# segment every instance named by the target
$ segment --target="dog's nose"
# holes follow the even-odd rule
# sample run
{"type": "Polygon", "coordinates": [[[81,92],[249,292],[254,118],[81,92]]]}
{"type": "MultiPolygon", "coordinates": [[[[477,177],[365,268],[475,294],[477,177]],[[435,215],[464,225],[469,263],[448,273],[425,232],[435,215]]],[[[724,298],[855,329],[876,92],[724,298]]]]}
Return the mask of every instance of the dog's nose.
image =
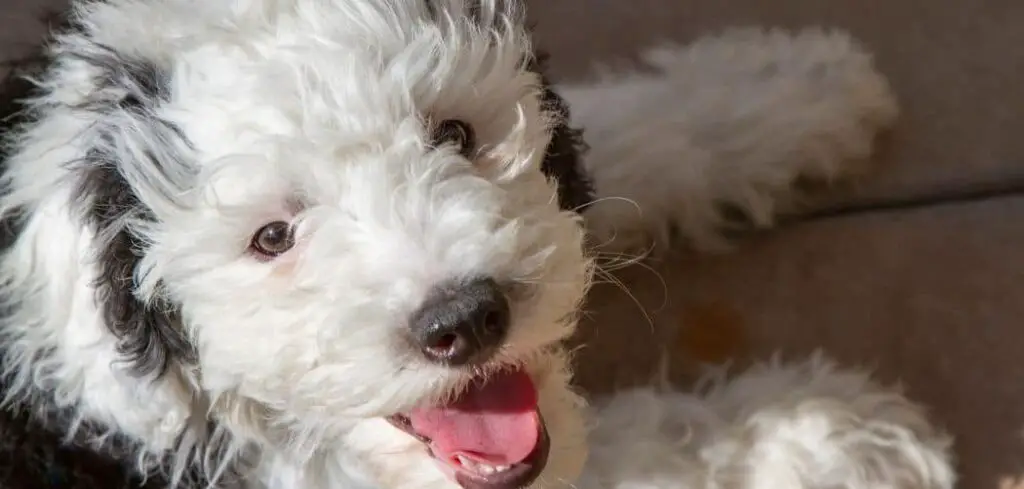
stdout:
{"type": "Polygon", "coordinates": [[[510,312],[507,300],[496,282],[491,279],[479,279],[453,286],[440,288],[413,316],[411,324],[413,336],[425,356],[430,360],[447,365],[456,366],[483,362],[490,358],[505,339],[509,328],[510,312]]]}

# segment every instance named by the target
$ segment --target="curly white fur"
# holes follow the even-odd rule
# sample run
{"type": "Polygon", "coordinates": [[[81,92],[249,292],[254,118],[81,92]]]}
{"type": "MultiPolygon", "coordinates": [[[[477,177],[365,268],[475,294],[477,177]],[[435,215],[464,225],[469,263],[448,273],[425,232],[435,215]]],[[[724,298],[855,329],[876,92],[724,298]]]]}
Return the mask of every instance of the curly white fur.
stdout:
{"type": "Polygon", "coordinates": [[[951,439],[928,423],[925,410],[906,399],[898,389],[884,387],[871,380],[865,372],[841,369],[819,353],[806,361],[785,363],[777,359],[755,366],[730,380],[722,372],[709,376],[697,394],[687,394],[651,388],[627,391],[597,402],[593,408],[596,425],[590,436],[591,455],[579,486],[591,489],[689,489],[738,488],[949,489],[956,480],[949,454],[951,439]]]}
{"type": "MultiPolygon", "coordinates": [[[[419,443],[382,420],[387,415],[453,395],[474,377],[505,364],[523,364],[536,380],[552,443],[550,461],[535,487],[573,487],[587,456],[582,400],[571,389],[567,354],[559,343],[571,334],[592,269],[578,215],[558,208],[554,185],[539,170],[554,118],[538,102],[538,77],[523,66],[533,53],[516,2],[369,0],[115,0],[76,4],[82,30],[59,37],[54,48],[59,63],[39,81],[43,94],[31,103],[39,115],[12,141],[0,211],[25,217],[16,241],[0,263],[3,290],[16,307],[3,340],[9,352],[3,369],[15,383],[7,403],[31,403],[39,391],[105,435],[119,434],[138,442],[141,465],[180,448],[174,462],[179,473],[200,458],[211,475],[233,462],[244,466],[252,489],[452,488],[419,443]],[[479,370],[451,369],[427,362],[408,347],[402,333],[407,318],[435,285],[451,278],[488,275],[511,285],[512,329],[495,361],[479,370]],[[98,291],[99,255],[121,231],[130,232],[142,257],[132,279],[136,298],[152,307],[180,304],[180,326],[199,356],[195,365],[176,363],[161,377],[139,378],[123,363],[98,291]],[[111,156],[146,212],[124,214],[99,232],[86,219],[76,167],[93,150],[111,156]],[[171,75],[161,101],[141,100],[152,114],[117,107],[116,102],[153,96],[134,84],[101,85],[99,60],[111,56],[115,64],[141,58],[171,75]],[[454,117],[472,121],[480,144],[473,163],[450,149],[427,151],[424,120],[454,117]],[[252,259],[245,250],[254,230],[274,219],[295,223],[298,245],[272,264],[252,259]],[[206,418],[218,421],[218,433],[201,433],[206,418]],[[115,103],[109,110],[84,110],[96,102],[115,103]]],[[[872,135],[895,114],[891,96],[866,55],[842,34],[742,31],[651,56],[665,73],[565,89],[594,149],[586,164],[602,201],[584,215],[589,230],[606,242],[615,233],[623,247],[665,238],[672,226],[700,245],[716,243],[722,220],[714,207],[723,202],[741,207],[762,225],[787,201],[797,178],[848,174],[847,159],[869,154],[872,135]],[[619,197],[637,204],[642,214],[604,206],[619,197]]],[[[879,392],[860,378],[825,371],[816,388],[767,402],[737,397],[766,387],[793,388],[799,373],[754,376],[702,399],[655,391],[622,394],[597,412],[600,423],[590,442],[596,452],[582,487],[717,487],[733,480],[702,471],[740,469],[764,482],[744,486],[947,488],[952,478],[943,469],[943,446],[903,398],[879,392]],[[684,423],[698,430],[690,445],[675,437],[684,423]]]]}

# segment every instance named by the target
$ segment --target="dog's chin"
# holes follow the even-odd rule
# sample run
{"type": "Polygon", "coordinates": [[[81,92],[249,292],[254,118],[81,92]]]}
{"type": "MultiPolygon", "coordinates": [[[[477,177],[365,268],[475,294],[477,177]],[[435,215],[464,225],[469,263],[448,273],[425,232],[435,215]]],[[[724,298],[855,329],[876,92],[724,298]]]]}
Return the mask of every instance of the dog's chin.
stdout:
{"type": "Polygon", "coordinates": [[[535,379],[523,369],[509,367],[503,370],[474,378],[464,390],[448,403],[422,406],[386,417],[387,421],[403,432],[421,443],[443,473],[464,489],[517,489],[530,486],[543,472],[548,460],[551,442],[545,422],[539,407],[539,394],[535,379]]]}

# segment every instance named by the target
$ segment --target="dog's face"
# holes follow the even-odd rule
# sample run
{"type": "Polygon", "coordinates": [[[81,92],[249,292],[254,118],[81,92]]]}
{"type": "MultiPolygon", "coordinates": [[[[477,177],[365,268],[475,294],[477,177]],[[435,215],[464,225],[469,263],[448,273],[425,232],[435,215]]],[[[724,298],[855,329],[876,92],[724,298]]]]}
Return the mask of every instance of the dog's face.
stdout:
{"type": "Polygon", "coordinates": [[[386,487],[515,488],[539,479],[556,485],[574,476],[585,454],[577,398],[568,388],[567,360],[559,343],[573,331],[576,310],[589,280],[590,265],[582,250],[583,230],[574,213],[560,208],[554,183],[541,170],[557,115],[543,110],[539,76],[528,69],[530,46],[513,6],[478,1],[471,8],[458,2],[353,2],[299,2],[265,31],[244,25],[256,17],[221,24],[225,40],[174,52],[166,101],[153,111],[182,137],[185,171],[137,167],[124,172],[150,216],[133,224],[146,248],[136,269],[142,298],[159,296],[176,305],[195,350],[203,389],[212,395],[217,418],[247,438],[310,460],[333,450],[356,455],[376,482],[386,487]]]}

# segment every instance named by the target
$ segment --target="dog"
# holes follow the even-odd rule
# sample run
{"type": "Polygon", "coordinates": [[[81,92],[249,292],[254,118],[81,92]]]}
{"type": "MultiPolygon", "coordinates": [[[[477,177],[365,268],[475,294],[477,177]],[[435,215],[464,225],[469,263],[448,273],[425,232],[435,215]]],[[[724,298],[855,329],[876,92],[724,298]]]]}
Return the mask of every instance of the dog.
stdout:
{"type": "Polygon", "coordinates": [[[3,381],[2,450],[14,460],[4,488],[216,487],[253,489],[658,487],[952,488],[948,437],[910,399],[819,358],[795,364],[768,364],[695,394],[653,388],[627,391],[587,404],[572,386],[569,354],[561,343],[572,334],[600,252],[644,253],[679,246],[721,250],[737,227],[765,227],[798,204],[802,180],[837,180],[860,172],[876,137],[898,115],[894,96],[865,51],[842,32],[731,30],[684,47],[657,48],[647,56],[657,73],[612,75],[586,86],[553,86],[546,77],[519,2],[494,0],[79,0],[49,46],[43,71],[10,87],[25,92],[7,110],[0,209],[11,237],[0,263],[4,314],[0,327],[3,381]]]}

